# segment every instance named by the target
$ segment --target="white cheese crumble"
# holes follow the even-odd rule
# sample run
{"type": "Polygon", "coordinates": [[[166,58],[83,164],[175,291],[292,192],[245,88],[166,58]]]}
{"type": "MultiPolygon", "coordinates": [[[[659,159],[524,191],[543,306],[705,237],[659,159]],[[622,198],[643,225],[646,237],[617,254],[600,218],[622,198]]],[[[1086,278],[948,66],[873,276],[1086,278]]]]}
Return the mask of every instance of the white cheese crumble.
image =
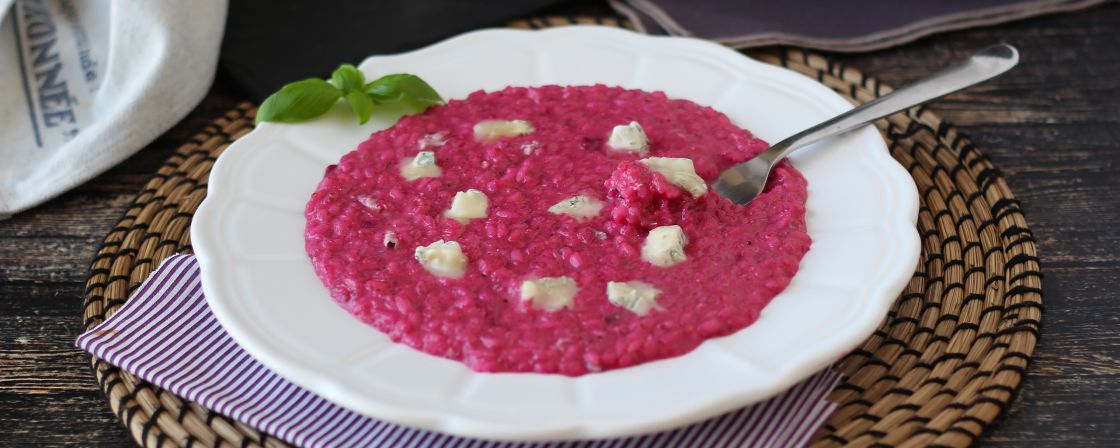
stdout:
{"type": "Polygon", "coordinates": [[[644,130],[638,122],[633,121],[626,125],[620,125],[614,126],[608,140],[608,146],[615,150],[635,152],[641,154],[645,154],[648,150],[649,142],[644,130]]]}
{"type": "Polygon", "coordinates": [[[570,216],[579,220],[593,217],[598,215],[604,207],[604,203],[595,198],[584,195],[577,195],[565,199],[549,207],[548,211],[553,214],[561,214],[570,216]]]}
{"type": "Polygon", "coordinates": [[[654,266],[667,267],[686,260],[684,247],[688,242],[682,228],[678,225],[656,227],[650,231],[645,240],[641,249],[641,258],[654,266]]]}
{"type": "Polygon", "coordinates": [[[526,280],[522,282],[520,290],[521,301],[531,301],[532,307],[546,311],[552,312],[566,307],[570,307],[577,292],[578,288],[574,280],[566,276],[559,277],[547,277],[526,280]]]}
{"type": "Polygon", "coordinates": [[[435,154],[430,151],[421,151],[414,157],[406,158],[401,162],[400,173],[405,179],[410,181],[421,178],[432,177],[437,177],[441,175],[441,169],[436,163],[435,154]]]}
{"type": "Polygon", "coordinates": [[[522,120],[484,120],[474,124],[473,131],[475,140],[480,141],[491,141],[503,137],[510,137],[529,134],[533,132],[534,128],[528,121],[522,120]]]}
{"type": "Polygon", "coordinates": [[[442,132],[435,132],[424,135],[418,142],[418,146],[420,150],[442,146],[447,143],[446,134],[442,132]]]}
{"type": "Polygon", "coordinates": [[[385,247],[391,248],[395,248],[398,244],[399,240],[395,232],[390,230],[385,232],[383,239],[383,243],[385,247]]]}
{"type": "Polygon", "coordinates": [[[628,282],[608,282],[607,289],[608,300],[615,305],[625,308],[640,316],[644,316],[652,309],[658,307],[654,298],[662,292],[652,285],[641,281],[630,281],[628,282]]]}
{"type": "Polygon", "coordinates": [[[487,215],[489,202],[488,198],[483,192],[476,189],[467,189],[469,190],[457,192],[453,198],[450,208],[445,213],[445,215],[462,223],[465,223],[473,219],[485,218],[487,215]]]}
{"type": "Polygon", "coordinates": [[[540,147],[540,143],[537,141],[531,141],[521,145],[521,150],[525,156],[531,155],[534,151],[540,147]]]}
{"type": "Polygon", "coordinates": [[[426,246],[417,246],[414,256],[427,271],[436,276],[458,279],[463,276],[468,259],[463,253],[459,244],[455,241],[438,240],[426,246]]]}
{"type": "Polygon", "coordinates": [[[645,165],[651,170],[660,173],[671,183],[687,191],[695,198],[702,196],[707,192],[708,187],[704,180],[696,174],[693,162],[687,158],[651,157],[638,161],[645,165]]]}
{"type": "Polygon", "coordinates": [[[365,207],[373,211],[378,212],[383,211],[383,206],[372,197],[363,195],[361,196],[357,196],[356,198],[359,203],[365,207]]]}

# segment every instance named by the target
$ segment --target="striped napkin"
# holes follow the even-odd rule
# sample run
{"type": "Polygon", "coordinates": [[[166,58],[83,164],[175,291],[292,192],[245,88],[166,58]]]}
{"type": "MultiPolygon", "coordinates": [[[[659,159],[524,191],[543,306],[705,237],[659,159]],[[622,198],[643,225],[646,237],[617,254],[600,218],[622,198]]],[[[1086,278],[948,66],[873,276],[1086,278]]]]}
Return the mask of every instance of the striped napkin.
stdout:
{"type": "Polygon", "coordinates": [[[615,439],[571,442],[517,443],[471,439],[406,427],[362,416],[332,403],[279,377],[242,350],[213,317],[202,294],[197,261],[191,255],[176,255],[166,259],[123,307],[106,321],[77,338],[77,346],[154,384],[295,445],[312,447],[357,446],[397,447],[543,448],[674,447],[802,447],[833,412],[836,405],[824,399],[838,383],[841,375],[830,370],[822,371],[772,399],[692,425],[654,434],[615,439]]]}

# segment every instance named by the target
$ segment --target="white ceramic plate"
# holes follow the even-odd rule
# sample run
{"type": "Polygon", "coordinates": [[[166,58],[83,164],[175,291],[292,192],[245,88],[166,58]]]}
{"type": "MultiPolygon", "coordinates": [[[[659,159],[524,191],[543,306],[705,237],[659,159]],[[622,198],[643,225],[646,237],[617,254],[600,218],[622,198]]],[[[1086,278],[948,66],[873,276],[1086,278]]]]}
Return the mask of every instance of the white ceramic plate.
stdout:
{"type": "MultiPolygon", "coordinates": [[[[334,303],[314,273],[304,249],[304,207],[326,169],[374,131],[388,127],[396,118],[386,113],[360,128],[341,104],[323,119],[300,125],[265,124],[235,142],[217,161],[210,176],[209,193],[192,223],[192,241],[203,270],[203,288],[212,309],[229,333],[252,355],[285,378],[347,408],[387,421],[465,436],[526,440],[599,438],[657,431],[710,417],[772,396],[843,356],[872,332],[912,273],[920,250],[915,227],[918,205],[916,188],[907,173],[890,157],[879,134],[869,127],[800,152],[791,159],[808,180],[807,226],[813,242],[790,286],[767,306],[756,323],[730,336],[710,340],[684,356],[577,378],[538,374],[482,374],[454,361],[431,356],[390,341],[387,336],[353,318],[334,303]]],[[[572,27],[537,31],[491,30],[469,33],[412,53],[367,58],[360,67],[369,79],[393,72],[417,73],[449,98],[462,98],[472,91],[522,85],[601,83],[650,90],[712,106],[767,141],[775,141],[851,107],[839,96],[806,76],[751,60],[716,44],[685,38],[650,37],[612,28],[572,27]]]]}

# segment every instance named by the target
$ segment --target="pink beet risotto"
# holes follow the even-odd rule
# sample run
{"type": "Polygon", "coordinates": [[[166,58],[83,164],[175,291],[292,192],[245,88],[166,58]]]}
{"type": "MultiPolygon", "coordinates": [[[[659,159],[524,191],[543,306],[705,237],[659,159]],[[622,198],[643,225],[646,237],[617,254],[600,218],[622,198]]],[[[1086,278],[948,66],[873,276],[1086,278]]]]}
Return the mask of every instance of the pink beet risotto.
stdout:
{"type": "Polygon", "coordinates": [[[558,373],[573,376],[625,367],[685,354],[709,338],[730,334],[753,323],[770,300],[788,285],[810,244],[805,225],[806,180],[789,163],[779,165],[766,192],[747,207],[735,205],[711,191],[696,198],[637,161],[645,157],[678,157],[691,159],[699,176],[711,183],[721,170],[763,151],[768,145],[711,108],[649,92],[597,85],[583,86],[512,87],[496,92],[478,92],[418,115],[404,117],[393,127],[376,133],[330,168],[306,208],[306,248],[317,273],[338,305],[397,341],[431,354],[461,361],[477,371],[558,373]],[[548,312],[520,299],[523,279],[562,276],[572,278],[579,289],[568,307],[548,312]],[[678,224],[687,236],[686,260],[667,267],[654,266],[640,257],[642,245],[651,228],[678,224]],[[468,261],[461,278],[433,276],[414,256],[414,250],[439,240],[457,241],[468,261]],[[643,316],[607,300],[607,282],[643,281],[660,290],[655,307],[643,316]],[[477,188],[489,198],[488,216],[462,223],[444,215],[457,191],[477,188]],[[648,154],[615,150],[607,145],[613,127],[638,121],[649,138],[648,154]],[[492,120],[527,120],[535,130],[527,134],[476,142],[472,129],[476,122],[492,120]],[[546,211],[554,204],[579,193],[599,200],[605,204],[599,215],[583,220],[546,211]],[[399,169],[401,161],[416,156],[419,150],[433,151],[442,175],[406,181],[399,169]]]}

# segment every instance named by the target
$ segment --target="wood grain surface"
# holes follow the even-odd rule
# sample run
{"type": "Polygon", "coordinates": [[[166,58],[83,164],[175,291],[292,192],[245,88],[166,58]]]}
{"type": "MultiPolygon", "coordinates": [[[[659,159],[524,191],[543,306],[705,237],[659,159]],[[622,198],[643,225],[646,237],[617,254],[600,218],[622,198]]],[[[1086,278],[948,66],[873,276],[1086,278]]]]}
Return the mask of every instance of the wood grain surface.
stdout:
{"type": "MultiPolygon", "coordinates": [[[[929,37],[898,48],[859,55],[834,55],[839,62],[877,76],[894,86],[904,84],[991,43],[1008,42],[1021,49],[1022,65],[999,79],[934,103],[930,109],[961,128],[1000,167],[1023,206],[1038,242],[1043,263],[1045,312],[1041,340],[1019,397],[978,443],[983,446],[1120,446],[1120,292],[1120,158],[1120,4],[1114,3],[1084,11],[929,37]]],[[[89,263],[97,247],[151,173],[182,142],[241,99],[220,79],[201,105],[165,135],[117,167],[53,201],[0,223],[0,344],[0,446],[134,446],[131,438],[108,409],[82,353],[72,345],[81,328],[81,297],[89,263]]]]}

